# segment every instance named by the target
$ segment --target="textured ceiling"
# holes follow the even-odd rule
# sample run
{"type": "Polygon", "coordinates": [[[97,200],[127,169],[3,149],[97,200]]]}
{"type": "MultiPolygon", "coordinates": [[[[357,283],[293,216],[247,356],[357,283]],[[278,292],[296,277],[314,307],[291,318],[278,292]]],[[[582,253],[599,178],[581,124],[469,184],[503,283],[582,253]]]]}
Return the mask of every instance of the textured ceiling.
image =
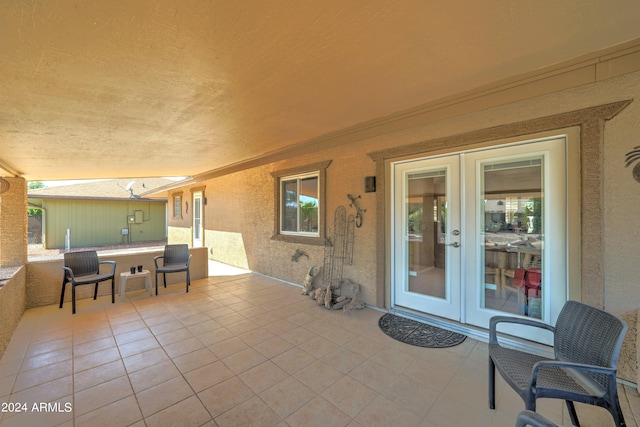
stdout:
{"type": "Polygon", "coordinates": [[[270,154],[323,135],[618,44],[640,37],[640,3],[636,0],[449,1],[331,0],[316,1],[138,0],[81,1],[73,0],[23,1],[0,1],[0,174],[18,173],[29,180],[195,175],[270,154]]]}

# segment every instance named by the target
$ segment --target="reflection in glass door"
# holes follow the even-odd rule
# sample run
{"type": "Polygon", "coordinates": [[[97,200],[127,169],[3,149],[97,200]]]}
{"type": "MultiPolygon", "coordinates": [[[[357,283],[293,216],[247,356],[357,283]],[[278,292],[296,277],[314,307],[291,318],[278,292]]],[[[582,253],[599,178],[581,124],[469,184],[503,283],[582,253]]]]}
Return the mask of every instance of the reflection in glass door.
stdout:
{"type": "Polygon", "coordinates": [[[484,283],[484,308],[541,319],[544,236],[542,232],[544,221],[544,194],[542,190],[543,172],[541,155],[523,159],[481,163],[481,188],[480,221],[484,241],[480,242],[484,249],[480,248],[481,252],[484,283]]]}

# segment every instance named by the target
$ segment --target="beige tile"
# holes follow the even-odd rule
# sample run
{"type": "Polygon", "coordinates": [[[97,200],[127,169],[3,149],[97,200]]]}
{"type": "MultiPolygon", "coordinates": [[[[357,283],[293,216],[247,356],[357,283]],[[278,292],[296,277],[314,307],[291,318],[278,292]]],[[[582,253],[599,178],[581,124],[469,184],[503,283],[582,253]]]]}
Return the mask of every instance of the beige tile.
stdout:
{"type": "Polygon", "coordinates": [[[137,422],[142,421],[142,416],[135,396],[129,396],[122,399],[80,416],[76,417],[75,422],[75,427],[116,426],[127,426],[132,425],[137,422]]]}
{"type": "MultiPolygon", "coordinates": [[[[423,418],[427,412],[438,398],[439,394],[426,384],[415,380],[410,377],[404,375],[400,375],[387,387],[381,393],[390,400],[419,417],[423,418]]],[[[486,397],[486,389],[482,396],[486,397]]],[[[484,402],[486,405],[486,398],[483,398],[484,402]]]]}
{"type": "Polygon", "coordinates": [[[236,406],[256,396],[251,389],[235,376],[223,382],[199,392],[198,396],[210,414],[215,418],[230,410],[236,406]]]}
{"type": "Polygon", "coordinates": [[[267,360],[264,355],[252,348],[247,348],[226,358],[222,359],[222,360],[229,369],[237,375],[262,363],[267,360]]]}
{"type": "Polygon", "coordinates": [[[204,426],[208,421],[212,421],[211,417],[199,399],[195,396],[191,396],[186,399],[179,402],[146,418],[145,419],[145,427],[163,427],[186,426],[204,426]]]}
{"type": "Polygon", "coordinates": [[[115,379],[95,386],[75,393],[74,396],[74,416],[85,414],[112,403],[127,397],[133,395],[133,391],[127,377],[120,377],[115,379]]]}
{"type": "Polygon", "coordinates": [[[147,417],[171,406],[194,395],[194,392],[182,376],[176,377],[147,389],[136,393],[136,396],[141,410],[144,417],[147,417]]]}
{"type": "Polygon", "coordinates": [[[142,369],[160,364],[162,362],[169,361],[170,359],[162,348],[155,348],[148,351],[132,355],[123,359],[124,364],[127,371],[130,374],[142,369]]]}
{"type": "Polygon", "coordinates": [[[125,358],[137,354],[143,353],[147,351],[151,350],[160,346],[155,337],[129,343],[119,346],[119,350],[123,358],[125,358]]]}
{"type": "Polygon", "coordinates": [[[264,354],[268,358],[272,358],[292,348],[293,348],[293,344],[272,333],[273,337],[253,346],[257,350],[264,354]]]}
{"type": "Polygon", "coordinates": [[[210,349],[218,358],[223,359],[250,347],[239,338],[232,336],[231,338],[208,346],[210,349]]]}
{"type": "Polygon", "coordinates": [[[339,371],[333,366],[321,360],[317,360],[306,368],[300,370],[294,374],[297,379],[317,393],[321,393],[345,375],[339,371]]]}
{"type": "Polygon", "coordinates": [[[347,374],[356,380],[378,392],[380,392],[399,376],[399,374],[392,370],[372,360],[367,360],[347,374]]]}
{"type": "MultiPolygon", "coordinates": [[[[350,423],[351,419],[348,415],[343,412],[322,397],[317,396],[291,415],[285,419],[288,426],[293,427],[323,427],[328,426],[337,427],[346,426],[350,423]]],[[[369,424],[369,426],[380,425],[382,424],[369,424]]]]}
{"type": "Polygon", "coordinates": [[[61,378],[72,375],[72,359],[68,359],[60,362],[54,363],[30,370],[23,370],[18,374],[13,387],[13,392],[16,392],[61,378]]]}
{"type": "Polygon", "coordinates": [[[170,343],[172,344],[163,345],[164,348],[169,357],[173,358],[181,356],[200,349],[205,348],[201,341],[195,337],[191,337],[182,341],[176,342],[170,343]]]}
{"type": "MultiPolygon", "coordinates": [[[[409,427],[414,427],[419,425],[422,420],[422,418],[410,412],[405,410],[400,406],[381,395],[376,398],[356,417],[356,421],[365,426],[371,426],[375,425],[380,426],[409,427]]],[[[483,424],[470,423],[456,424],[445,424],[448,426],[478,426],[483,424]]]]}
{"type": "Polygon", "coordinates": [[[194,390],[197,392],[207,389],[231,378],[234,376],[233,372],[227,368],[225,364],[221,361],[217,361],[186,373],[184,376],[194,390]]]}
{"type": "Polygon", "coordinates": [[[129,378],[134,392],[138,393],[174,378],[180,376],[180,373],[173,363],[169,360],[167,360],[129,374],[129,378]]]}
{"type": "Polygon", "coordinates": [[[207,348],[201,348],[191,352],[180,356],[174,357],[172,360],[176,366],[183,374],[212,363],[219,359],[207,348]]]}
{"type": "Polygon", "coordinates": [[[320,358],[326,355],[339,348],[338,344],[326,338],[322,337],[316,337],[306,341],[298,345],[299,347],[317,358],[320,358]]]}
{"type": "Polygon", "coordinates": [[[302,369],[308,366],[316,360],[313,356],[298,347],[294,347],[272,358],[272,360],[288,373],[293,374],[302,369]]]}
{"type": "Polygon", "coordinates": [[[367,360],[365,357],[358,353],[352,351],[343,347],[338,347],[333,351],[323,356],[322,359],[324,361],[341,373],[346,374],[367,360]]]}
{"type": "Polygon", "coordinates": [[[108,336],[103,338],[74,345],[73,352],[75,357],[99,351],[103,351],[107,349],[115,347],[116,343],[113,336],[108,336]]]}
{"type": "Polygon", "coordinates": [[[266,361],[240,374],[239,373],[239,378],[252,389],[254,393],[258,394],[265,390],[286,379],[289,375],[288,373],[271,361],[266,361]]]}
{"type": "Polygon", "coordinates": [[[231,427],[242,426],[261,427],[274,426],[281,422],[281,418],[266,404],[259,397],[253,397],[221,415],[216,418],[215,421],[219,427],[231,427]]]}
{"type": "Polygon", "coordinates": [[[316,396],[315,392],[293,377],[287,377],[286,379],[259,394],[260,398],[266,402],[280,417],[285,418],[299,409],[316,396]]]}
{"type": "Polygon", "coordinates": [[[21,370],[28,370],[38,368],[63,361],[71,359],[73,354],[71,348],[65,348],[44,353],[29,357],[25,359],[22,365],[21,370]]]}
{"type": "Polygon", "coordinates": [[[102,365],[79,372],[74,375],[74,391],[77,392],[103,383],[126,375],[126,371],[122,362],[120,359],[109,362],[102,365]]]}
{"type": "Polygon", "coordinates": [[[322,397],[353,418],[357,416],[365,408],[378,396],[377,392],[348,376],[343,376],[336,381],[327,389],[322,393],[322,397]]]}
{"type": "Polygon", "coordinates": [[[152,338],[153,335],[148,328],[144,327],[144,328],[123,332],[115,335],[116,342],[119,346],[141,340],[146,339],[152,338]]]}

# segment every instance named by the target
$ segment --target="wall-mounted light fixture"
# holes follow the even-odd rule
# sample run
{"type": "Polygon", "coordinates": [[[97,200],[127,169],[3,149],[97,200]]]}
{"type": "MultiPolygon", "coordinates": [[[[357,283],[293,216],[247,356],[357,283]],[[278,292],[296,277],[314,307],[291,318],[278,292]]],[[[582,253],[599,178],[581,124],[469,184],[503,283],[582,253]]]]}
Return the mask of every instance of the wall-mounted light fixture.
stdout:
{"type": "MultiPolygon", "coordinates": [[[[632,151],[628,152],[625,156],[625,167],[628,167],[632,164],[640,159],[640,146],[636,146],[632,151]]],[[[640,162],[638,162],[632,170],[632,175],[636,181],[640,182],[640,162]]]]}
{"type": "Polygon", "coordinates": [[[376,192],[376,177],[374,176],[366,176],[365,179],[364,184],[366,193],[375,192],[376,192]]]}
{"type": "Polygon", "coordinates": [[[4,178],[0,177],[0,194],[7,192],[10,188],[10,183],[6,180],[4,178]]]}

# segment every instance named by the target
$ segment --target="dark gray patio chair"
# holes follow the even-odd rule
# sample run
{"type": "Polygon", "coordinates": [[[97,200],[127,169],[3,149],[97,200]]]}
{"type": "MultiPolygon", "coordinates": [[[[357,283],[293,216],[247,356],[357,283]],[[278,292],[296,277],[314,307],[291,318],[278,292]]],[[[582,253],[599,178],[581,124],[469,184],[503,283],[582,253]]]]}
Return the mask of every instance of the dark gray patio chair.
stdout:
{"type": "Polygon", "coordinates": [[[189,271],[191,256],[189,252],[187,244],[174,244],[172,245],[166,245],[164,249],[164,255],[154,257],[154,261],[156,270],[155,275],[155,285],[156,295],[158,295],[158,273],[163,273],[164,287],[166,288],[166,273],[186,272],[186,292],[189,293],[190,281],[190,271],[189,271]],[[158,260],[162,259],[162,265],[159,267],[158,260]]]}
{"type": "Polygon", "coordinates": [[[536,412],[525,410],[519,413],[517,418],[515,427],[524,427],[528,426],[537,427],[559,427],[558,425],[552,422],[536,412]]]}
{"type": "Polygon", "coordinates": [[[80,251],[78,252],[70,252],[64,254],[64,264],[63,268],[64,272],[60,302],[60,308],[64,307],[63,306],[66,284],[70,282],[72,290],[72,313],[76,314],[76,286],[91,284],[95,284],[94,295],[96,301],[99,282],[111,280],[111,287],[112,303],[115,303],[115,275],[116,261],[100,261],[96,251],[80,251]],[[100,272],[100,264],[110,265],[111,269],[107,272],[100,272]]]}
{"type": "Polygon", "coordinates": [[[490,320],[489,363],[489,407],[495,410],[495,369],[499,372],[504,379],[523,399],[527,410],[535,411],[537,398],[555,398],[565,400],[573,426],[580,426],[573,401],[604,407],[612,414],[617,427],[626,426],[618,398],[616,381],[617,365],[623,340],[627,330],[627,324],[614,315],[582,303],[574,301],[568,301],[563,308],[554,327],[531,319],[497,316],[490,320]],[[552,332],[554,337],[554,358],[552,359],[499,345],[496,327],[501,323],[513,323],[546,329],[552,332]]]}

